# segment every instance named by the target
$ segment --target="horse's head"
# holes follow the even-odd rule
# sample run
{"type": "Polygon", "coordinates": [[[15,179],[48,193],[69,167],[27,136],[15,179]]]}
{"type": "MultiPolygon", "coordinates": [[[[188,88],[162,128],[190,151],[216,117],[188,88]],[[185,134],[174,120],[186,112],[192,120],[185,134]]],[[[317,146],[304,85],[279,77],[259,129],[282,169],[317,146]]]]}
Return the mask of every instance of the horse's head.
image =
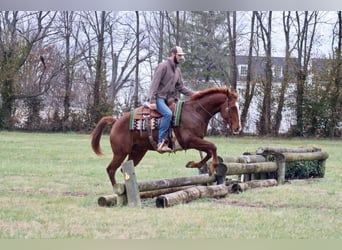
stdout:
{"type": "Polygon", "coordinates": [[[227,101],[223,106],[222,104],[221,109],[220,111],[221,115],[226,122],[227,126],[234,135],[239,134],[242,128],[240,120],[240,115],[238,99],[238,95],[236,91],[232,91],[228,89],[227,92],[227,101]]]}

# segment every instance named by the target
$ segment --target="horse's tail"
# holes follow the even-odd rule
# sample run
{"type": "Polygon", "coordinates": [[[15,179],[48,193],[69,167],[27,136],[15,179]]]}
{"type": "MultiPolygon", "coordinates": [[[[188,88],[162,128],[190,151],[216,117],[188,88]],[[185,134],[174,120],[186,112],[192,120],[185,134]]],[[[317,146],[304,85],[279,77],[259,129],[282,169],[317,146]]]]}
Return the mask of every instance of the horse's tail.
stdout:
{"type": "Polygon", "coordinates": [[[100,140],[104,129],[107,124],[114,124],[116,121],[116,119],[111,116],[104,116],[106,117],[102,117],[100,121],[97,124],[92,133],[91,145],[94,152],[98,155],[103,155],[102,151],[100,147],[100,140]]]}

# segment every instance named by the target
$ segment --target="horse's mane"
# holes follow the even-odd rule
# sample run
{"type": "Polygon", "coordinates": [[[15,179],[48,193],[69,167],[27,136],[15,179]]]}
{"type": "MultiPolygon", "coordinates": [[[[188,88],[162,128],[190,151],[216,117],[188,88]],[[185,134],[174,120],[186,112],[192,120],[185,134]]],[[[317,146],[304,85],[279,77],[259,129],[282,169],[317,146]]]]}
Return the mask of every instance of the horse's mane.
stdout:
{"type": "Polygon", "coordinates": [[[201,91],[195,92],[192,96],[191,94],[190,100],[197,100],[207,95],[217,93],[222,93],[228,96],[229,95],[231,94],[237,98],[237,94],[235,91],[231,91],[230,88],[226,87],[213,87],[201,91]]]}

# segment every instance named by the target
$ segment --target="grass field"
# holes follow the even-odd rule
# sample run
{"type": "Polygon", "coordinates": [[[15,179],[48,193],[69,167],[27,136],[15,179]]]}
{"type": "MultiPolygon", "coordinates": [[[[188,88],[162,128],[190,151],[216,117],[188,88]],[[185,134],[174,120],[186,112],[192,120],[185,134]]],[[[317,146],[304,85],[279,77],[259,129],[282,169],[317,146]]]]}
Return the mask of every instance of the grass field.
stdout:
{"type": "MultiPolygon", "coordinates": [[[[97,206],[97,197],[113,192],[105,169],[112,157],[109,145],[108,136],[104,135],[101,144],[105,153],[105,157],[97,157],[90,149],[90,135],[67,134],[28,133],[0,131],[0,239],[31,239],[163,239],[342,239],[342,140],[279,139],[250,137],[208,138],[217,145],[219,155],[239,155],[247,151],[255,151],[258,147],[269,146],[294,147],[312,145],[320,147],[329,154],[325,177],[318,181],[308,183],[298,182],[270,188],[253,189],[237,195],[231,195],[221,199],[202,199],[186,204],[164,209],[155,208],[153,200],[144,201],[142,208],[115,207],[105,208],[97,206]]],[[[136,170],[137,180],[178,177],[197,174],[197,170],[184,168],[187,161],[200,159],[198,151],[190,150],[164,156],[154,152],[148,153],[136,170]]],[[[119,171],[116,176],[119,182],[124,181],[119,171]]]]}

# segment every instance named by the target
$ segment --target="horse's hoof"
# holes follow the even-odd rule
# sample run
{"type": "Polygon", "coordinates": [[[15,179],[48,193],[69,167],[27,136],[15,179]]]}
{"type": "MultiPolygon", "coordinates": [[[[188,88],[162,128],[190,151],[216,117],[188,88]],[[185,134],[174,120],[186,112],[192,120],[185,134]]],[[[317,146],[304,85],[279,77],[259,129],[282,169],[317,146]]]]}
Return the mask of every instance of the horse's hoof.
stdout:
{"type": "Polygon", "coordinates": [[[186,164],[186,168],[194,168],[195,166],[195,162],[193,161],[191,161],[186,164]]]}

